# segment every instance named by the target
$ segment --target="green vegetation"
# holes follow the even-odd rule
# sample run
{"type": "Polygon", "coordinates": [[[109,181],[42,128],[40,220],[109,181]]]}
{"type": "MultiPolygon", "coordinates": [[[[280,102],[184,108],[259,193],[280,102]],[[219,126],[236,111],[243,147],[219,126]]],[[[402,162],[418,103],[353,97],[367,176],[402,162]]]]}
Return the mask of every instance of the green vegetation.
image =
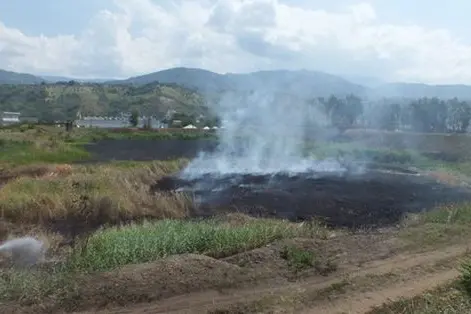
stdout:
{"type": "Polygon", "coordinates": [[[0,190],[0,206],[2,213],[2,220],[20,224],[46,224],[52,220],[65,219],[79,219],[90,224],[103,223],[115,224],[123,221],[145,217],[150,218],[181,218],[186,216],[189,199],[180,194],[160,195],[152,195],[149,191],[149,184],[166,174],[177,171],[185,164],[185,159],[166,162],[137,163],[133,165],[102,165],[86,166],[54,165],[34,165],[14,168],[3,174],[10,179],[0,190]]]}
{"type": "Polygon", "coordinates": [[[90,84],[71,83],[65,83],[30,85],[0,85],[0,111],[16,111],[21,113],[23,117],[34,117],[42,121],[49,121],[75,119],[76,114],[79,110],[83,116],[117,116],[124,112],[129,112],[134,109],[138,109],[141,114],[147,116],[152,115],[163,117],[170,109],[190,115],[208,114],[206,103],[202,96],[190,90],[174,85],[166,85],[154,83],[142,86],[90,84]]]}
{"type": "Polygon", "coordinates": [[[471,301],[471,259],[466,260],[462,265],[460,282],[459,282],[461,287],[466,293],[470,299],[471,301]]]}
{"type": "Polygon", "coordinates": [[[129,122],[132,127],[137,127],[137,126],[139,122],[139,111],[137,109],[133,109],[131,112],[129,119],[129,122]]]}
{"type": "Polygon", "coordinates": [[[22,304],[41,304],[46,297],[61,298],[73,298],[80,283],[77,278],[81,277],[83,271],[100,271],[107,270],[133,263],[140,263],[152,261],[171,255],[187,253],[203,254],[220,258],[229,255],[259,247],[277,240],[318,232],[322,228],[317,226],[303,227],[286,221],[263,219],[248,219],[244,222],[233,223],[230,219],[223,217],[218,217],[211,220],[198,221],[165,220],[135,224],[120,228],[109,228],[98,231],[75,247],[73,252],[64,264],[51,272],[12,270],[4,272],[0,278],[0,300],[18,302],[22,304]]]}
{"type": "Polygon", "coordinates": [[[215,132],[207,131],[175,129],[169,130],[148,130],[144,129],[140,130],[124,129],[76,129],[71,132],[66,132],[59,128],[37,125],[19,125],[6,128],[0,128],[0,168],[32,164],[57,163],[70,163],[85,160],[90,157],[89,153],[85,150],[84,145],[106,139],[145,139],[150,140],[179,139],[183,140],[204,139],[215,140],[216,136],[215,132]]]}
{"type": "Polygon", "coordinates": [[[220,258],[259,247],[280,239],[293,237],[302,234],[306,230],[293,224],[278,220],[251,220],[241,225],[234,226],[216,221],[207,220],[198,222],[190,221],[167,220],[130,226],[122,228],[109,228],[97,232],[87,239],[86,246],[82,251],[78,250],[72,258],[73,266],[81,269],[94,270],[107,270],[128,264],[147,262],[171,255],[187,253],[198,253],[220,258]]]}
{"type": "Polygon", "coordinates": [[[40,143],[38,142],[20,141],[4,140],[0,139],[0,166],[5,165],[14,166],[38,163],[67,163],[86,159],[90,156],[86,151],[77,145],[69,144],[63,142],[55,141],[54,140],[40,143]]]}
{"type": "Polygon", "coordinates": [[[316,261],[314,252],[299,248],[293,245],[289,245],[284,247],[281,253],[281,257],[287,261],[289,266],[293,268],[298,271],[306,268],[313,267],[316,261]]]}

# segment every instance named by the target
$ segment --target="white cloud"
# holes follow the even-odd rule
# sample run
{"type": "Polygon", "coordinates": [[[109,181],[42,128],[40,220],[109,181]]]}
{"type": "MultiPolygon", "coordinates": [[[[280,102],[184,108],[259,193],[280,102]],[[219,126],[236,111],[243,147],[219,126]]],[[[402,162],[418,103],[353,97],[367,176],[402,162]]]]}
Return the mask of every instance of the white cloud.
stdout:
{"type": "Polygon", "coordinates": [[[471,83],[471,46],[463,43],[446,29],[427,29],[417,25],[392,25],[381,22],[381,18],[369,3],[360,3],[347,7],[342,11],[328,11],[296,6],[280,0],[180,0],[176,1],[126,0],[115,0],[115,7],[97,13],[90,21],[89,26],[79,34],[53,37],[32,37],[0,23],[0,68],[17,71],[86,77],[123,77],[145,73],[176,66],[200,67],[219,72],[242,72],[260,69],[289,68],[307,68],[349,74],[378,76],[394,80],[418,81],[440,83],[471,83]]]}

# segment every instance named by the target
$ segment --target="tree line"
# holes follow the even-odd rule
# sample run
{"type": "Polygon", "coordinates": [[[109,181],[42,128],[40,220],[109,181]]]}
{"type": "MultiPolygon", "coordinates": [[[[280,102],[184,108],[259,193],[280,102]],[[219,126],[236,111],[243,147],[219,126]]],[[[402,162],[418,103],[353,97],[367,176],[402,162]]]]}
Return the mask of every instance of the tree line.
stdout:
{"type": "Polygon", "coordinates": [[[471,121],[471,102],[459,100],[458,98],[454,98],[445,100],[437,98],[422,98],[411,100],[390,100],[384,99],[380,101],[364,101],[360,98],[354,95],[349,95],[343,98],[332,96],[328,98],[318,98],[314,102],[323,112],[327,117],[331,125],[342,131],[354,127],[362,127],[386,130],[408,130],[417,132],[434,133],[463,133],[467,132],[471,121]]]}

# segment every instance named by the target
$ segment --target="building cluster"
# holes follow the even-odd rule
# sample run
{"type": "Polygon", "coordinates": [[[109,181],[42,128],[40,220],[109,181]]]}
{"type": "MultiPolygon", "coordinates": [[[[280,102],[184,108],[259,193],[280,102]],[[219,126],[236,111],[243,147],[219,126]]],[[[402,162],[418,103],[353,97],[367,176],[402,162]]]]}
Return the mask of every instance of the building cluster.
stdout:
{"type": "Polygon", "coordinates": [[[20,123],[20,113],[18,112],[8,112],[6,111],[1,113],[0,121],[0,125],[5,126],[3,125],[8,125],[13,124],[20,123]]]}

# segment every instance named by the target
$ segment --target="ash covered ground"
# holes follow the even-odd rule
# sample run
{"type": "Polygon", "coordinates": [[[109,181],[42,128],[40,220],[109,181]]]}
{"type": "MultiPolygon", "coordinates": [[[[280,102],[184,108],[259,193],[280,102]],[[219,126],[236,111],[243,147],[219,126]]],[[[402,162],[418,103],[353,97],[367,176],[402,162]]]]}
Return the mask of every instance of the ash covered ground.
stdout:
{"type": "Polygon", "coordinates": [[[440,184],[433,179],[406,169],[376,169],[370,168],[360,173],[344,172],[310,172],[291,174],[285,173],[263,174],[227,174],[223,175],[207,174],[188,180],[176,177],[164,177],[151,187],[153,191],[175,191],[188,194],[195,201],[191,212],[194,216],[205,217],[224,212],[240,212],[259,217],[275,217],[297,221],[318,218],[331,227],[364,228],[386,227],[398,223],[405,213],[415,213],[432,209],[437,205],[471,200],[471,195],[467,189],[440,184]]]}

